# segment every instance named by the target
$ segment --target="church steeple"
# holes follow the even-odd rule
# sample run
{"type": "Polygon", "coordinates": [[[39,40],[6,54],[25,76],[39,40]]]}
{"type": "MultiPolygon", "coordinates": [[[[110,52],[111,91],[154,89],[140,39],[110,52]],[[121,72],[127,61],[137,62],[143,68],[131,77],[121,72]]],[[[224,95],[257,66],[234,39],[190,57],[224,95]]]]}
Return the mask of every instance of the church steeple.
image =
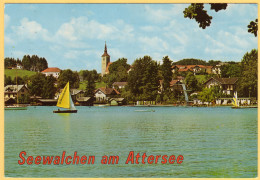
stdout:
{"type": "Polygon", "coordinates": [[[107,56],[109,56],[108,52],[107,54],[107,49],[106,42],[105,40],[105,45],[104,52],[102,56],[102,57],[107,56]]]}
{"type": "Polygon", "coordinates": [[[101,74],[102,76],[108,73],[108,69],[107,71],[110,61],[110,57],[108,53],[107,52],[107,46],[105,41],[105,46],[103,55],[100,57],[102,57],[101,60],[101,67],[102,69],[101,74]]]}

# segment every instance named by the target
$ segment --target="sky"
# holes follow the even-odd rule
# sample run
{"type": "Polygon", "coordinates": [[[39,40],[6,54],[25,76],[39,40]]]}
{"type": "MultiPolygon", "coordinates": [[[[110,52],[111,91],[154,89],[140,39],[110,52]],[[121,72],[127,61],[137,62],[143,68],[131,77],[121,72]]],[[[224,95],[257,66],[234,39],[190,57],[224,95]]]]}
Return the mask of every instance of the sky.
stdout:
{"type": "Polygon", "coordinates": [[[90,70],[95,69],[101,73],[101,57],[104,51],[104,46],[106,41],[109,56],[112,62],[122,57],[127,58],[129,64],[131,64],[137,59],[147,55],[151,56],[155,61],[162,62],[162,57],[167,56],[174,62],[186,58],[196,58],[204,60],[241,61],[244,54],[258,48],[258,39],[252,34],[247,32],[247,25],[257,18],[257,4],[228,4],[227,9],[217,12],[210,10],[209,4],[205,4],[205,8],[213,18],[210,26],[205,29],[201,29],[196,21],[184,17],[183,11],[190,4],[5,4],[4,21],[4,56],[22,59],[24,55],[36,55],[46,58],[49,67],[57,67],[61,69],[84,70],[90,70]]]}

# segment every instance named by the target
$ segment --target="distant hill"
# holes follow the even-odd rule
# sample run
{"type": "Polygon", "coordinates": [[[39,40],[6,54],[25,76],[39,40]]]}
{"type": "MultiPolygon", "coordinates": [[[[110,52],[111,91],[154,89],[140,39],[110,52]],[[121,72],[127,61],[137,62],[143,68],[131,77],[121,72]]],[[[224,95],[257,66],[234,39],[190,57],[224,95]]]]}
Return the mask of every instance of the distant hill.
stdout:
{"type": "Polygon", "coordinates": [[[173,65],[203,65],[214,66],[220,63],[222,62],[219,60],[210,60],[207,62],[203,60],[199,59],[196,59],[190,58],[188,59],[183,59],[173,63],[173,65]]]}
{"type": "Polygon", "coordinates": [[[18,70],[14,69],[6,69],[5,68],[4,73],[6,76],[10,76],[12,79],[12,80],[17,76],[22,77],[27,76],[29,77],[36,74],[37,72],[25,70],[16,69],[18,70]]]}
{"type": "Polygon", "coordinates": [[[190,58],[191,59],[183,59],[173,63],[175,65],[207,65],[207,62],[203,60],[190,58]]]}

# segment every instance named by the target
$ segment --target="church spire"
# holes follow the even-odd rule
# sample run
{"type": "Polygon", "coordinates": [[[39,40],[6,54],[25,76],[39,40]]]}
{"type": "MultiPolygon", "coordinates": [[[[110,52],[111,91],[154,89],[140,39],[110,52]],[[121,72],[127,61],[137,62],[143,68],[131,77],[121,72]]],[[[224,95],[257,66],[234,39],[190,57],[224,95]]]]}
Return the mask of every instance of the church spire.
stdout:
{"type": "Polygon", "coordinates": [[[107,52],[106,40],[105,42],[104,55],[103,53],[102,57],[105,56],[109,56],[109,54],[107,52]]]}
{"type": "Polygon", "coordinates": [[[107,53],[107,49],[106,42],[105,40],[105,46],[104,53],[107,53]]]}

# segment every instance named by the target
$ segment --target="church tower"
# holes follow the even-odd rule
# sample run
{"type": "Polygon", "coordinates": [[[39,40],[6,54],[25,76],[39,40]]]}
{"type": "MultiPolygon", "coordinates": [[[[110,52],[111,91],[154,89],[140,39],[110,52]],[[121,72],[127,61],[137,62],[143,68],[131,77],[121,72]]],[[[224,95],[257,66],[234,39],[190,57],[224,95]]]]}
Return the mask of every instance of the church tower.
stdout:
{"type": "Polygon", "coordinates": [[[105,46],[103,55],[100,57],[102,57],[101,62],[102,66],[102,70],[101,74],[103,77],[106,73],[106,70],[107,66],[110,61],[110,57],[108,53],[107,52],[107,48],[106,43],[105,41],[105,46]]]}

